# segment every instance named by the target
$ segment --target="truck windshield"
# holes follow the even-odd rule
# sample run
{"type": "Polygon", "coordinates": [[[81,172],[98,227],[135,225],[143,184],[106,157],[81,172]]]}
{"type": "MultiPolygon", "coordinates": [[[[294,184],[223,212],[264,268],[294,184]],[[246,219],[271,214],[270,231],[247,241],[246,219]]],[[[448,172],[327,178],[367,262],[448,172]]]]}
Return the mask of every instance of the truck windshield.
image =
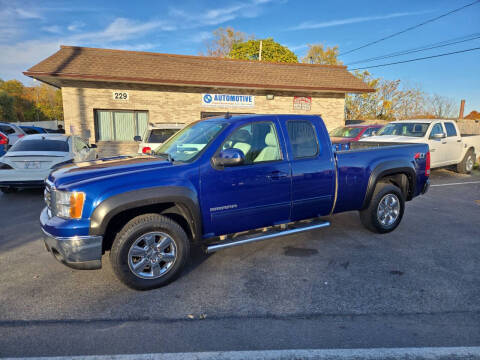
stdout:
{"type": "Polygon", "coordinates": [[[404,122],[400,123],[391,123],[382,128],[377,132],[377,136],[393,135],[402,136],[417,137],[421,137],[425,136],[427,130],[430,124],[428,123],[423,123],[404,122]]]}
{"type": "Polygon", "coordinates": [[[168,154],[174,161],[189,162],[193,161],[210,142],[213,141],[220,132],[226,125],[226,123],[210,121],[202,121],[191,124],[177,133],[166,142],[155,150],[155,153],[160,154],[168,154]]]}
{"type": "Polygon", "coordinates": [[[348,138],[352,138],[357,137],[361,130],[361,128],[353,127],[338,127],[340,128],[336,128],[329,133],[330,137],[348,138]]]}

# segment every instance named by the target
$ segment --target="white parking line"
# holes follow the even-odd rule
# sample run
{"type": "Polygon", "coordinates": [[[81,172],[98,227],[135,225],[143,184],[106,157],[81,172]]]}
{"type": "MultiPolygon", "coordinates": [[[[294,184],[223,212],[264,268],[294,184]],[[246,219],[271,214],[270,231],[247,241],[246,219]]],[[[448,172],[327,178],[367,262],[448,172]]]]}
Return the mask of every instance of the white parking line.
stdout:
{"type": "Polygon", "coordinates": [[[470,182],[462,182],[454,183],[438,184],[434,184],[430,186],[432,187],[449,186],[457,185],[472,184],[479,184],[480,182],[480,181],[472,181],[470,182]]]}
{"type": "Polygon", "coordinates": [[[18,358],[11,358],[10,360],[18,359],[55,360],[69,359],[80,360],[161,360],[243,360],[247,359],[252,360],[285,360],[290,359],[323,360],[331,359],[340,360],[373,360],[390,359],[394,360],[407,359],[411,360],[420,359],[424,360],[445,359],[453,360],[458,359],[480,359],[480,347],[439,347],[437,348],[427,347],[421,348],[385,348],[363,349],[328,349],[316,350],[317,349],[294,350],[239,351],[213,352],[170,353],[114,355],[84,356],[54,357],[18,358]]]}

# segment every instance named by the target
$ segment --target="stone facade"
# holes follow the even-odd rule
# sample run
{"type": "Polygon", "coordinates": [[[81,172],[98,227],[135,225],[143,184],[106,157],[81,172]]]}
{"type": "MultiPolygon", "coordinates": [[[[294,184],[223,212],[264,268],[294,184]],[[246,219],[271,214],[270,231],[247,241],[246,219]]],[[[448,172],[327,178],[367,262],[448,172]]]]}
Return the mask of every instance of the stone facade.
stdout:
{"type": "Polygon", "coordinates": [[[97,143],[101,156],[108,156],[135,152],[138,146],[133,142],[100,142],[96,140],[94,110],[137,110],[148,111],[150,123],[187,123],[200,119],[202,112],[261,113],[302,114],[321,115],[326,125],[329,130],[333,128],[344,124],[344,115],[345,93],[319,92],[311,93],[239,89],[211,88],[202,88],[182,86],[168,86],[96,82],[84,81],[64,81],[62,88],[65,125],[66,132],[76,134],[88,139],[92,143],[97,143]],[[251,108],[231,107],[233,108],[202,106],[202,93],[218,93],[255,95],[255,106],[251,108]],[[293,96],[310,96],[312,99],[311,110],[293,110],[293,96]],[[113,91],[128,91],[129,100],[114,100],[113,91]],[[267,100],[266,94],[274,94],[274,100],[267,100]]]}

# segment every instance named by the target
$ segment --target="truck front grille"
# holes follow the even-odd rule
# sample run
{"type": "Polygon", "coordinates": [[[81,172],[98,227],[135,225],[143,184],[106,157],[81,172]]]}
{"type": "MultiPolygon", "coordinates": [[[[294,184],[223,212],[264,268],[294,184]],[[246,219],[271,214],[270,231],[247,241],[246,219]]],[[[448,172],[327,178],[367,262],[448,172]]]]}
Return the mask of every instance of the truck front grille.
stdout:
{"type": "Polygon", "coordinates": [[[46,182],[45,186],[44,195],[44,199],[48,209],[48,212],[49,216],[53,216],[51,215],[55,213],[55,190],[49,182],[46,182]]]}

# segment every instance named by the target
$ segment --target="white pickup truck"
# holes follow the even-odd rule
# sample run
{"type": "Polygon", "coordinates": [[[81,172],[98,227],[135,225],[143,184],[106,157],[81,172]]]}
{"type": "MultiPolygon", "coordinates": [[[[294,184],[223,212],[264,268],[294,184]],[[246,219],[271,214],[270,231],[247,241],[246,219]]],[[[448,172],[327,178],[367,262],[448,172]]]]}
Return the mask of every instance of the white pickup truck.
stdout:
{"type": "Polygon", "coordinates": [[[373,136],[361,141],[373,142],[404,143],[425,143],[429,145],[431,156],[431,168],[445,167],[455,165],[458,173],[471,173],[477,158],[480,153],[480,135],[461,135],[459,130],[455,121],[439,119],[429,120],[424,120],[414,120],[394,121],[382,128],[373,136]]]}

